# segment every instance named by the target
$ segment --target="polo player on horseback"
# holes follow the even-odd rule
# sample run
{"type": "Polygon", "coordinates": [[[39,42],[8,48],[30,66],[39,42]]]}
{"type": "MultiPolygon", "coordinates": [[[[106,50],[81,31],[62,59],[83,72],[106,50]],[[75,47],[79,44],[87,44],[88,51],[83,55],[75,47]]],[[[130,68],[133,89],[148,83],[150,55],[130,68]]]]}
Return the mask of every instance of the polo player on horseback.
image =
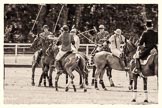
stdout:
{"type": "Polygon", "coordinates": [[[110,36],[108,31],[105,31],[105,26],[104,25],[100,25],[99,27],[99,31],[96,36],[95,38],[95,42],[96,46],[95,47],[91,53],[91,65],[93,65],[93,70],[92,79],[93,77],[91,85],[95,84],[94,83],[94,79],[96,70],[96,66],[94,64],[94,57],[96,53],[102,51],[106,51],[110,52],[110,49],[108,47],[108,43],[107,43],[110,36]]]}
{"type": "Polygon", "coordinates": [[[58,39],[57,46],[61,47],[59,49],[58,55],[57,53],[56,58],[55,65],[58,70],[58,71],[62,73],[63,69],[62,68],[60,59],[64,56],[67,52],[72,51],[71,44],[74,45],[75,43],[74,39],[72,35],[70,35],[69,31],[69,27],[66,25],[65,25],[62,27],[63,31],[61,35],[60,35],[58,39]]]}
{"type": "Polygon", "coordinates": [[[125,44],[127,40],[126,39],[121,33],[122,33],[121,29],[115,29],[117,30],[113,32],[116,33],[109,38],[110,45],[109,46],[112,53],[114,55],[120,59],[120,61],[124,61],[125,69],[126,70],[128,70],[127,64],[125,59],[125,55],[124,52],[123,53],[120,49],[120,45],[123,44],[125,44]]]}
{"type": "Polygon", "coordinates": [[[108,31],[105,31],[105,26],[104,25],[100,25],[99,27],[99,31],[96,36],[95,39],[95,43],[96,45],[93,51],[92,52],[91,64],[93,64],[93,57],[94,57],[96,52],[103,51],[101,50],[109,51],[107,45],[106,47],[107,43],[107,39],[108,40],[110,36],[108,31]]]}
{"type": "MultiPolygon", "coordinates": [[[[49,26],[48,25],[45,25],[43,26],[43,32],[39,34],[40,38],[43,38],[43,39],[48,38],[48,36],[54,34],[53,33],[49,31],[49,26]]],[[[40,49],[37,52],[39,52],[37,53],[38,54],[36,58],[36,62],[39,63],[41,56],[42,56],[42,48],[40,49]]],[[[31,47],[35,47],[33,46],[33,43],[31,47]]],[[[33,42],[34,43],[34,42],[33,42]]]]}
{"type": "MultiPolygon", "coordinates": [[[[43,28],[44,32],[43,32],[38,35],[37,36],[34,40],[31,46],[31,49],[32,47],[35,51],[35,48],[40,49],[36,51],[33,56],[32,67],[32,85],[35,85],[34,79],[35,73],[35,69],[39,64],[42,67],[43,71],[43,72],[40,79],[41,79],[39,85],[40,86],[42,78],[43,77],[45,78],[43,79],[47,79],[45,77],[49,75],[42,75],[48,71],[48,68],[45,67],[48,67],[50,65],[54,64],[53,63],[52,57],[46,54],[46,51],[50,43],[52,43],[52,39],[51,41],[49,37],[50,35],[52,38],[53,34],[52,36],[53,33],[49,31],[49,27],[46,25],[44,25],[43,28]],[[47,58],[51,58],[50,61],[49,63],[48,61],[49,59],[47,58]]],[[[50,81],[52,73],[52,67],[50,70],[49,81],[52,82],[52,80],[50,81]]],[[[49,86],[52,86],[52,83],[49,83],[49,86]]],[[[44,84],[45,86],[45,81],[44,84]]]]}
{"type": "Polygon", "coordinates": [[[143,32],[139,40],[138,48],[137,49],[136,53],[134,57],[136,60],[136,66],[134,70],[134,73],[136,73],[140,74],[141,72],[141,68],[140,59],[145,59],[143,58],[148,57],[149,54],[150,56],[150,51],[155,48],[157,52],[158,37],[158,33],[157,32],[153,30],[153,27],[152,20],[147,20],[146,23],[146,31],[143,32]],[[142,51],[140,52],[139,53],[139,49],[143,46],[144,43],[145,45],[142,51]]]}
{"type": "Polygon", "coordinates": [[[88,71],[87,65],[89,65],[89,61],[88,57],[84,54],[80,52],[78,52],[78,50],[80,46],[80,40],[78,35],[76,35],[77,31],[78,30],[74,28],[70,31],[70,35],[72,35],[74,39],[75,43],[76,44],[72,45],[72,49],[73,53],[77,53],[81,54],[81,56],[85,59],[86,63],[86,67],[85,68],[88,73],[88,71]]]}
{"type": "Polygon", "coordinates": [[[108,31],[105,31],[105,26],[104,25],[100,25],[99,27],[99,31],[96,36],[95,40],[95,44],[97,44],[96,48],[97,46],[96,51],[97,52],[101,50],[102,49],[100,48],[104,46],[104,42],[106,42],[109,38],[110,36],[108,31]]]}

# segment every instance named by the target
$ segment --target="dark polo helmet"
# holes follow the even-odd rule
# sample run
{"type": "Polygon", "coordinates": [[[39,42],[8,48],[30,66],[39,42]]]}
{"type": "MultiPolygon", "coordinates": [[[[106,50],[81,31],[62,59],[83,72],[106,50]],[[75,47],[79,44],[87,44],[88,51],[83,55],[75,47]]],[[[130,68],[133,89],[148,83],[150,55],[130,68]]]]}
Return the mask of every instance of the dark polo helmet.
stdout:
{"type": "Polygon", "coordinates": [[[62,31],[68,31],[69,29],[70,28],[66,25],[63,25],[62,29],[64,30],[62,31]]]}

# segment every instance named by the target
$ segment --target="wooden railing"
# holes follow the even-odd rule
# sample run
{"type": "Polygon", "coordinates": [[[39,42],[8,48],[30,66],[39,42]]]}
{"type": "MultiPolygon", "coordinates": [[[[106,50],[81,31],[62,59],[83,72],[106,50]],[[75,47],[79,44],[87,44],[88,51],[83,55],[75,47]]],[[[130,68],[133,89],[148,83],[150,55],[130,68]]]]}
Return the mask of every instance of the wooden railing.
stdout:
{"type": "MultiPolygon", "coordinates": [[[[22,53],[25,54],[26,54],[26,49],[30,49],[31,43],[4,43],[4,54],[6,54],[7,50],[10,49],[14,50],[12,53],[16,56],[17,56],[19,52],[18,53],[18,49],[22,49],[22,53]]],[[[84,53],[88,56],[91,52],[93,49],[95,45],[93,44],[80,44],[80,46],[79,50],[83,52],[86,52],[84,53]]],[[[31,51],[31,53],[35,53],[33,52],[31,51]]]]}

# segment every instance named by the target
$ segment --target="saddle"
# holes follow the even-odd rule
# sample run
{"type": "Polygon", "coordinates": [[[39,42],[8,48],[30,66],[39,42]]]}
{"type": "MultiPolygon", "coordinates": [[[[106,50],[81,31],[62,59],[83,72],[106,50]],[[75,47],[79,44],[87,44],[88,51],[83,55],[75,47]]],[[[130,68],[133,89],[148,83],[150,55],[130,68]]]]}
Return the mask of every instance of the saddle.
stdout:
{"type": "Polygon", "coordinates": [[[150,54],[151,55],[149,55],[143,59],[140,59],[140,64],[142,65],[146,65],[151,56],[154,56],[150,54]]]}
{"type": "Polygon", "coordinates": [[[67,56],[73,53],[72,51],[69,51],[63,55],[60,59],[61,65],[63,60],[64,61],[67,56]]]}
{"type": "Polygon", "coordinates": [[[142,59],[140,59],[140,64],[142,65],[146,65],[149,59],[155,55],[156,53],[157,55],[157,50],[155,49],[153,49],[151,50],[149,55],[142,59]]]}
{"type": "Polygon", "coordinates": [[[111,51],[109,47],[107,46],[102,45],[99,45],[95,46],[95,47],[91,53],[91,63],[89,64],[94,65],[94,63],[93,59],[96,53],[99,52],[104,51],[112,53],[111,52],[111,51]]]}

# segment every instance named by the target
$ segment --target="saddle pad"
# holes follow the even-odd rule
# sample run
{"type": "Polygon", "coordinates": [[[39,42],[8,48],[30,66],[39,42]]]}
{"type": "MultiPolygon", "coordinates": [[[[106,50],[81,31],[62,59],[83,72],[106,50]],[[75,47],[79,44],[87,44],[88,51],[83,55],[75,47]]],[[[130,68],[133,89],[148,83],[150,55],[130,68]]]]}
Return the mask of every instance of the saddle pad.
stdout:
{"type": "Polygon", "coordinates": [[[140,60],[141,65],[146,65],[149,59],[152,55],[149,55],[147,58],[147,59],[142,60],[141,58],[140,60]]]}

